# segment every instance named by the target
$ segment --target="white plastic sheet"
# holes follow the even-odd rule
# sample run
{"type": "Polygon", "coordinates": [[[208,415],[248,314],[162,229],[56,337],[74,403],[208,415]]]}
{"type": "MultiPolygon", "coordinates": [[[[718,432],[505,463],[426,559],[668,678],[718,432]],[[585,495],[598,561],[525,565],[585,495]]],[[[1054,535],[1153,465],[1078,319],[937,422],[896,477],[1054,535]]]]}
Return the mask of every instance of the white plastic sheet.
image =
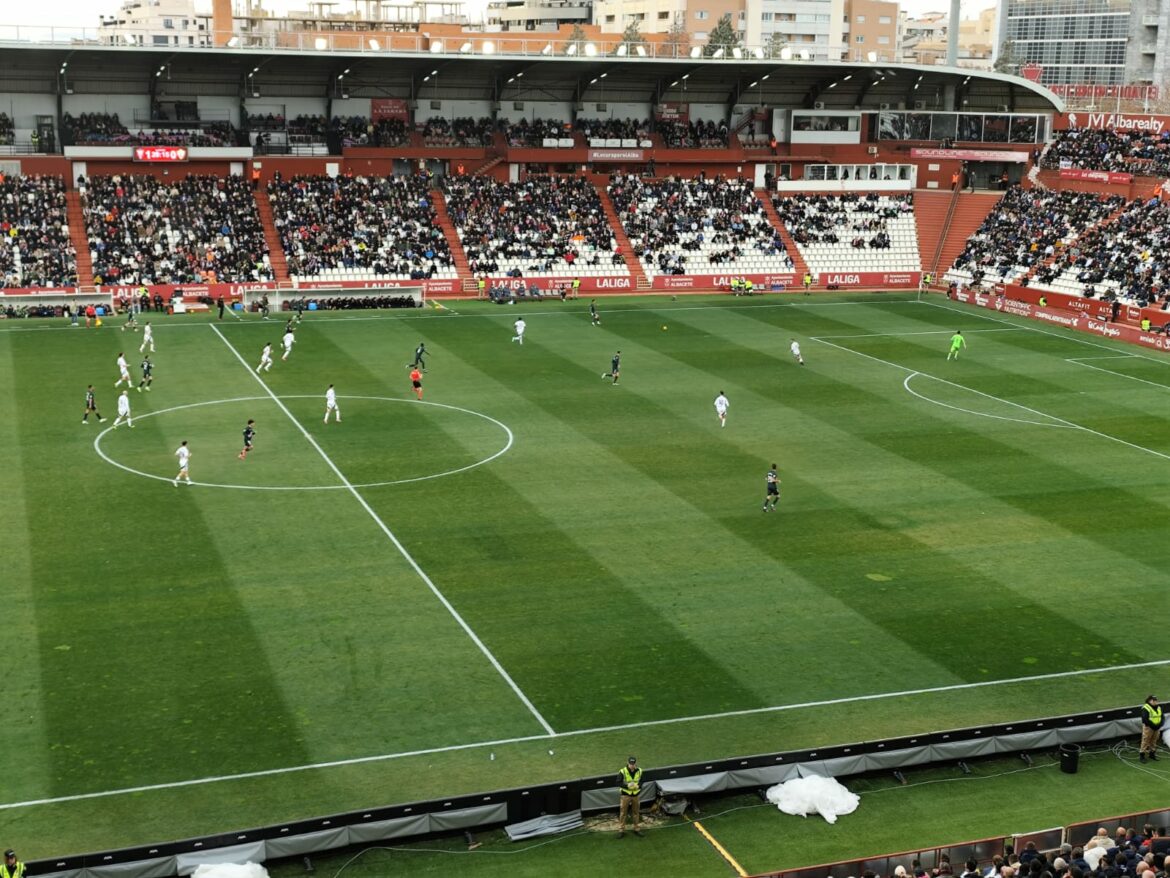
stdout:
{"type": "Polygon", "coordinates": [[[860,798],[833,778],[817,776],[809,776],[793,779],[767,789],[767,799],[785,813],[805,817],[811,814],[819,814],[830,824],[836,823],[838,816],[851,813],[858,807],[860,798]]]}

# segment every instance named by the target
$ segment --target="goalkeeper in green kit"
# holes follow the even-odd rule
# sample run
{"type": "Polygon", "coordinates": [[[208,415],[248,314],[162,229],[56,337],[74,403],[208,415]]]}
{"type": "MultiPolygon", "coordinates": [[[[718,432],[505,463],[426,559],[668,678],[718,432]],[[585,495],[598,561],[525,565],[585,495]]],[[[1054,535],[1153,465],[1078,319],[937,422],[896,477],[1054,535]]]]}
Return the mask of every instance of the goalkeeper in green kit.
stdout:
{"type": "Polygon", "coordinates": [[[957,360],[960,350],[965,347],[965,340],[958,329],[951,339],[951,345],[947,356],[947,360],[955,359],[957,360]]]}

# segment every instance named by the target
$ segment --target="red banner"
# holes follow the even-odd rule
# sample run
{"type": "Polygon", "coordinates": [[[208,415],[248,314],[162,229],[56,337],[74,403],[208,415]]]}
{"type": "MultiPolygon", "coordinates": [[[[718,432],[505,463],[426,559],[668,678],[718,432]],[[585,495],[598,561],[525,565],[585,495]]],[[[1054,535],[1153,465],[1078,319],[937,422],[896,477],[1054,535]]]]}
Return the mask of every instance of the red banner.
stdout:
{"type": "MultiPolygon", "coordinates": [[[[512,290],[525,289],[534,286],[541,290],[558,290],[562,288],[571,288],[574,278],[562,276],[536,276],[519,278],[503,277],[487,277],[487,287],[504,287],[512,290]]],[[[585,277],[580,278],[580,290],[592,292],[633,292],[635,288],[634,278],[630,275],[615,276],[585,277]]]]}
{"type": "Polygon", "coordinates": [[[409,117],[407,100],[396,98],[373,98],[371,102],[371,118],[375,123],[384,119],[408,121],[409,117]]]}
{"type": "Polygon", "coordinates": [[[1104,85],[1081,83],[1077,84],[1055,84],[1047,86],[1055,95],[1067,98],[1120,98],[1126,100],[1147,100],[1154,101],[1158,100],[1160,94],[1159,87],[1155,85],[1104,85]]]}
{"type": "Polygon", "coordinates": [[[183,146],[139,146],[134,148],[134,161],[153,163],[171,163],[188,161],[188,148],[183,146]]]}
{"type": "MultiPolygon", "coordinates": [[[[1102,318],[1084,313],[1074,313],[1050,307],[1042,308],[1031,303],[1010,299],[1003,295],[988,295],[965,290],[956,295],[958,301],[1018,316],[1026,317],[1050,324],[1097,335],[1104,338],[1111,338],[1159,350],[1170,351],[1170,338],[1144,331],[1129,325],[1109,322],[1102,318]]],[[[1049,298],[1057,294],[1047,294],[1049,298]]]]}
{"type": "Polygon", "coordinates": [[[656,120],[661,121],[674,121],[689,122],[689,104],[667,102],[655,106],[654,111],[656,120]]]}
{"type": "Polygon", "coordinates": [[[1084,112],[1073,111],[1057,115],[1054,120],[1054,130],[1082,129],[1127,131],[1157,134],[1170,131],[1170,116],[1145,114],[1134,114],[1107,112],[1084,112]]]}
{"type": "Polygon", "coordinates": [[[1059,173],[1060,178],[1067,179],[1087,180],[1112,184],[1127,184],[1132,182],[1134,176],[1129,173],[1073,168],[1060,168],[1059,173]]]}

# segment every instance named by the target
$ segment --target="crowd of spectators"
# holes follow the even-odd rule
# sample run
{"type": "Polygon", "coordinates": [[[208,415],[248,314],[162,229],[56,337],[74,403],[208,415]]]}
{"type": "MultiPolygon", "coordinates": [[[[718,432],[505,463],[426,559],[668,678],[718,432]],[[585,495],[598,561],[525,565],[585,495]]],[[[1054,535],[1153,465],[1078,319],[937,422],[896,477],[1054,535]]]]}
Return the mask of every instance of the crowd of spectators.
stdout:
{"type": "Polygon", "coordinates": [[[236,139],[236,129],[226,121],[201,123],[198,127],[184,128],[160,128],[142,129],[132,134],[121,121],[116,113],[83,113],[76,117],[66,113],[63,117],[63,142],[81,145],[129,145],[138,146],[161,145],[197,147],[219,147],[235,145],[236,139]]]}
{"type": "Polygon", "coordinates": [[[1033,278],[1033,286],[1069,293],[1139,305],[1169,301],[1170,281],[1170,205],[1157,199],[1132,201],[1122,213],[1108,222],[1095,226],[1067,245],[1054,261],[1037,269],[1033,278]]]}
{"type": "Polygon", "coordinates": [[[500,127],[504,134],[510,147],[541,147],[544,139],[559,139],[571,136],[571,126],[561,120],[545,119],[522,120],[516,121],[501,120],[500,127]]]}
{"type": "Polygon", "coordinates": [[[14,122],[6,113],[0,113],[0,145],[12,145],[15,139],[14,122]]]}
{"type": "Polygon", "coordinates": [[[1130,173],[1140,176],[1170,176],[1170,131],[1155,133],[1140,131],[1117,131],[1110,129],[1071,129],[1056,132],[1040,163],[1046,168],[1069,167],[1083,169],[1130,173]]]}
{"type": "Polygon", "coordinates": [[[478,120],[468,117],[460,117],[450,121],[442,117],[432,117],[423,124],[423,137],[425,146],[438,147],[479,147],[490,146],[493,141],[494,122],[489,118],[485,117],[478,120]]]}
{"type": "Polygon", "coordinates": [[[913,197],[911,192],[892,199],[874,194],[849,193],[841,195],[816,195],[774,196],[773,201],[778,214],[790,232],[794,241],[799,244],[848,242],[853,248],[888,249],[891,245],[889,230],[892,222],[900,218],[913,216],[913,197]]]}
{"type": "Polygon", "coordinates": [[[666,146],[673,148],[726,148],[728,144],[729,130],[726,122],[702,121],[687,122],[679,120],[663,120],[658,123],[658,129],[666,146]]]}
{"type": "Polygon", "coordinates": [[[405,145],[410,137],[406,121],[395,119],[383,119],[376,121],[364,116],[335,116],[331,119],[323,115],[300,115],[288,122],[287,130],[290,135],[301,135],[318,142],[326,142],[329,137],[336,136],[344,147],[359,146],[392,147],[405,145]]]}
{"type": "Polygon", "coordinates": [[[995,206],[967,243],[947,275],[947,279],[968,280],[973,284],[1013,280],[1058,254],[1070,241],[1093,225],[1103,220],[1125,203],[1121,196],[1102,196],[1092,193],[1031,189],[1013,186],[995,206]]]}
{"type": "Polygon", "coordinates": [[[619,119],[583,119],[579,118],[576,122],[576,129],[585,137],[586,141],[593,139],[631,139],[642,140],[650,136],[650,120],[619,119]]]}
{"type": "Polygon", "coordinates": [[[32,287],[60,288],[77,286],[76,254],[69,234],[64,183],[62,177],[33,175],[25,176],[0,174],[0,288],[32,287]]]}
{"type": "Polygon", "coordinates": [[[503,183],[488,177],[460,177],[446,180],[448,210],[462,242],[472,272],[476,274],[503,274],[511,277],[572,272],[580,274],[624,274],[628,272],[594,186],[582,177],[533,176],[520,183],[503,183]]]}
{"type": "Polygon", "coordinates": [[[752,271],[755,265],[766,271],[790,270],[793,265],[780,234],[771,224],[750,182],[742,178],[729,179],[721,177],[671,178],[651,180],[629,175],[615,175],[609,185],[609,193],[634,250],[649,274],[692,274],[713,271],[752,271]]]}
{"type": "Polygon", "coordinates": [[[385,277],[401,279],[421,279],[455,276],[454,265],[447,241],[437,221],[427,179],[419,176],[296,176],[286,180],[278,174],[268,186],[275,228],[280,237],[291,276],[310,277],[341,270],[349,277],[385,277]]]}
{"type": "Polygon", "coordinates": [[[283,114],[277,114],[270,113],[266,114],[248,114],[247,121],[249,130],[254,131],[282,131],[286,129],[286,120],[283,114]]]}
{"type": "Polygon", "coordinates": [[[250,187],[240,176],[221,177],[191,174],[177,180],[125,175],[78,178],[92,259],[95,284],[168,284],[265,281],[273,279],[263,230],[250,187]]]}

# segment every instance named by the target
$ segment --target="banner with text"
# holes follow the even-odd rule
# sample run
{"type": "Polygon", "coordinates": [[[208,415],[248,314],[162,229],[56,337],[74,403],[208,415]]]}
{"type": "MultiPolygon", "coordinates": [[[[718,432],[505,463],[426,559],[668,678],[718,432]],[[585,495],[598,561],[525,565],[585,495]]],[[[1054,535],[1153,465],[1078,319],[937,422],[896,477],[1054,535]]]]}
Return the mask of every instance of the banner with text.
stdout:
{"type": "Polygon", "coordinates": [[[371,102],[371,118],[375,123],[382,120],[393,120],[408,121],[408,105],[406,99],[392,98],[373,98],[371,102]]]}
{"type": "Polygon", "coordinates": [[[1073,112],[1054,116],[1054,130],[1087,129],[1099,130],[1108,129],[1122,131],[1145,132],[1156,134],[1170,131],[1170,116],[1162,115],[1118,113],[1112,112],[1073,112]]]}
{"type": "Polygon", "coordinates": [[[1009,163],[1026,163],[1029,158],[1029,152],[999,150],[977,149],[961,149],[919,148],[915,147],[910,150],[911,158],[938,159],[947,159],[967,161],[985,161],[1009,163]]]}
{"type": "Polygon", "coordinates": [[[1067,179],[1085,180],[1113,184],[1128,184],[1132,182],[1134,176],[1129,173],[1062,167],[1059,171],[1060,178],[1067,179]]]}

